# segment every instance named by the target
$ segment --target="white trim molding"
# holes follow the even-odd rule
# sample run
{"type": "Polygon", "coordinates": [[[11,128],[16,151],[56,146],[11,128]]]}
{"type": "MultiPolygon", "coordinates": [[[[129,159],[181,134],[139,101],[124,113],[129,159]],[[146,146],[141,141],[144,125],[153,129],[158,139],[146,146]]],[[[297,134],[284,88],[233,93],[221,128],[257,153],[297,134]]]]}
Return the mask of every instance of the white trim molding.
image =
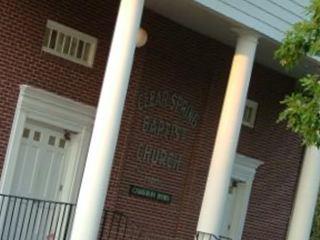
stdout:
{"type": "Polygon", "coordinates": [[[98,42],[97,38],[93,37],[89,35],[72,28],[66,26],[57,22],[51,20],[47,20],[47,24],[42,48],[42,51],[47,52],[56,56],[61,57],[68,60],[88,67],[92,67],[93,65],[98,42]]]}
{"type": "Polygon", "coordinates": [[[251,191],[254,178],[257,170],[259,166],[263,165],[263,162],[253,158],[240,154],[236,154],[235,162],[233,167],[232,178],[240,182],[238,187],[240,188],[240,195],[237,199],[235,210],[235,215],[233,219],[234,223],[231,225],[235,227],[231,229],[232,239],[235,240],[241,240],[247,212],[251,191]]]}
{"type": "Polygon", "coordinates": [[[246,102],[244,114],[242,122],[242,125],[252,128],[254,128],[256,117],[258,107],[258,103],[252,100],[248,99],[247,98],[246,102]]]}
{"type": "Polygon", "coordinates": [[[259,160],[240,154],[236,154],[235,164],[234,164],[232,176],[234,179],[242,181],[247,182],[251,181],[252,182],[255,176],[257,168],[263,164],[263,162],[259,160]]]}
{"type": "MultiPolygon", "coordinates": [[[[74,101],[40,89],[25,85],[20,86],[20,93],[16,109],[10,137],[9,141],[4,165],[1,176],[0,191],[9,195],[11,191],[15,167],[18,162],[18,152],[21,138],[25,124],[27,120],[33,120],[44,123],[70,131],[77,134],[76,141],[76,145],[73,151],[77,151],[74,154],[73,165],[74,169],[70,169],[68,173],[74,175],[72,184],[73,186],[76,182],[80,182],[89,144],[95,116],[95,108],[91,106],[85,105],[74,101]]],[[[64,197],[65,200],[74,202],[79,189],[71,188],[72,192],[67,196],[64,197]]]]}

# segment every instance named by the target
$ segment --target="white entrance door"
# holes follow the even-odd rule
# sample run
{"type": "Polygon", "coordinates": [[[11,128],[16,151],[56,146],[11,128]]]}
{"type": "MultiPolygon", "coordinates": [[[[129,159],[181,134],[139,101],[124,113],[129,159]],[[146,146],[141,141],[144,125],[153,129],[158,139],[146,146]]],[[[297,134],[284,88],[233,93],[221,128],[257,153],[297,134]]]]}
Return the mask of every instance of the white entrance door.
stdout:
{"type": "Polygon", "coordinates": [[[64,189],[66,180],[66,171],[68,168],[69,143],[72,139],[70,134],[65,132],[64,130],[36,122],[27,122],[25,125],[22,136],[18,156],[18,163],[16,167],[13,179],[13,186],[12,190],[14,195],[45,200],[57,201],[61,200],[62,191],[70,191],[70,189],[64,189]]]}
{"type": "Polygon", "coordinates": [[[25,124],[20,141],[17,164],[13,176],[13,186],[11,194],[15,197],[5,197],[0,199],[1,212],[0,219],[1,224],[0,239],[13,240],[19,239],[30,240],[45,240],[50,239],[55,240],[66,239],[70,229],[74,207],[69,203],[62,203],[63,191],[70,191],[71,184],[66,183],[72,180],[67,178],[67,171],[70,166],[70,160],[71,154],[70,147],[72,144],[72,134],[62,129],[35,121],[28,120],[25,124]]]}
{"type": "Polygon", "coordinates": [[[238,217],[237,210],[238,212],[237,205],[238,207],[237,202],[241,201],[240,196],[241,198],[241,187],[239,187],[242,183],[233,179],[232,179],[229,186],[228,196],[227,197],[227,201],[225,205],[225,210],[224,221],[222,226],[221,235],[221,239],[224,240],[234,240],[233,238],[234,230],[239,221],[237,221],[237,215],[238,217]]]}
{"type": "Polygon", "coordinates": [[[20,88],[20,93],[13,123],[0,183],[0,240],[67,240],[70,227],[77,197],[89,144],[95,113],[94,108],[61,96],[29,86],[23,85],[20,88]]]}

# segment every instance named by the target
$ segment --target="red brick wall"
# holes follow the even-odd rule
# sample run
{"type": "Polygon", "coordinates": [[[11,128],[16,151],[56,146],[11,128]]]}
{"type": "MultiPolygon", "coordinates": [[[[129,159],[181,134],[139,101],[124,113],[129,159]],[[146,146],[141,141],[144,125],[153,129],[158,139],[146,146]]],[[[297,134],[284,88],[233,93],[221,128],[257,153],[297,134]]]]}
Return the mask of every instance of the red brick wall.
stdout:
{"type": "MultiPolygon", "coordinates": [[[[154,234],[153,239],[193,239],[205,184],[212,149],[233,52],[229,47],[191,31],[149,11],[145,11],[142,25],[147,29],[149,36],[148,44],[137,51],[126,103],[108,198],[108,207],[122,211],[154,234]],[[162,107],[156,107],[140,111],[137,106],[139,95],[153,90],[160,91],[167,90],[178,94],[188,101],[200,115],[199,125],[195,128],[173,111],[162,107]],[[137,158],[137,149],[141,142],[181,154],[183,162],[181,170],[175,171],[154,164],[138,163],[137,158]],[[186,128],[188,132],[185,140],[172,140],[142,132],[142,122],[145,115],[160,118],[186,128]],[[156,189],[173,195],[171,204],[164,204],[128,195],[130,184],[156,189]]],[[[2,2],[0,10],[0,57],[0,162],[3,163],[20,84],[30,84],[91,105],[96,105],[115,19],[118,1],[52,1],[23,0],[2,2]],[[98,38],[98,47],[94,67],[90,69],[41,52],[42,37],[47,19],[51,19],[89,34],[98,38]]],[[[269,69],[256,64],[253,74],[249,97],[259,103],[256,125],[254,129],[243,127],[238,150],[241,153],[262,160],[264,164],[258,171],[253,187],[243,239],[267,240],[272,239],[284,239],[296,184],[297,175],[299,170],[302,150],[297,137],[285,130],[283,125],[274,124],[280,109],[278,102],[293,86],[292,80],[269,69]]]]}
{"type": "MultiPolygon", "coordinates": [[[[73,0],[69,1],[42,1],[30,0],[13,1],[5,0],[0,3],[0,39],[2,39],[0,46],[0,90],[1,94],[0,103],[0,163],[2,168],[4,158],[16,103],[19,92],[19,85],[26,84],[41,88],[73,99],[94,106],[97,104],[107,56],[116,16],[118,5],[118,1],[98,1],[90,2],[83,0],[77,1],[73,0]],[[47,19],[56,21],[98,38],[98,46],[93,68],[88,68],[51,55],[41,51],[42,41],[47,19]]],[[[124,126],[121,133],[124,137],[128,125],[126,120],[130,114],[129,110],[124,115],[124,126]]],[[[117,177],[116,170],[113,177],[117,177]]],[[[116,158],[121,158],[119,153],[116,158]]]]}

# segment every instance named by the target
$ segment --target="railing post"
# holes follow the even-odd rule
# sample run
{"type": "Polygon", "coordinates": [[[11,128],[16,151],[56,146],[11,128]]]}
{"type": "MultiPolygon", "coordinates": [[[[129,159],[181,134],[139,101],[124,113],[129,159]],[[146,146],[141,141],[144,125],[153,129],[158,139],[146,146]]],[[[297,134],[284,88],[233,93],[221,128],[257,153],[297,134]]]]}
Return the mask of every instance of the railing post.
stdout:
{"type": "Polygon", "coordinates": [[[19,196],[0,194],[0,240],[15,239],[13,240],[32,239],[47,239],[48,236],[55,236],[51,239],[62,239],[66,240],[70,229],[69,227],[72,220],[72,215],[75,205],[73,204],[62,202],[56,202],[47,200],[35,199],[19,196]],[[64,209],[61,211],[56,211],[57,207],[64,209]]]}

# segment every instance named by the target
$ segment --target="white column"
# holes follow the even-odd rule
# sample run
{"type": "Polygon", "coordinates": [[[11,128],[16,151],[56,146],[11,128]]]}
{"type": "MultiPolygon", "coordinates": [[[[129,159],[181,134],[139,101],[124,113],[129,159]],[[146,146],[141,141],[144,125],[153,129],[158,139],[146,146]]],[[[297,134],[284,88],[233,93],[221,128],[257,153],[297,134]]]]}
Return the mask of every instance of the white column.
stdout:
{"type": "Polygon", "coordinates": [[[119,132],[121,119],[128,86],[136,44],[137,33],[139,28],[144,4],[144,0],[122,0],[120,5],[112,42],[104,77],[92,136],[82,182],[78,200],[72,232],[71,236],[71,240],[92,240],[97,239],[103,209],[111,172],[114,155],[119,132]]]}
{"type": "Polygon", "coordinates": [[[298,185],[295,202],[293,210],[287,236],[287,240],[309,240],[316,205],[320,183],[320,150],[315,147],[308,147],[306,150],[303,162],[303,164],[298,185]]]}
{"type": "Polygon", "coordinates": [[[253,34],[241,32],[238,39],[230,73],[225,97],[221,114],[216,138],[210,167],[208,176],[197,229],[199,233],[201,232],[208,233],[219,236],[221,225],[223,219],[224,205],[227,198],[227,193],[230,180],[238,142],[246,100],[255,54],[256,48],[258,41],[258,37],[253,34]]]}

